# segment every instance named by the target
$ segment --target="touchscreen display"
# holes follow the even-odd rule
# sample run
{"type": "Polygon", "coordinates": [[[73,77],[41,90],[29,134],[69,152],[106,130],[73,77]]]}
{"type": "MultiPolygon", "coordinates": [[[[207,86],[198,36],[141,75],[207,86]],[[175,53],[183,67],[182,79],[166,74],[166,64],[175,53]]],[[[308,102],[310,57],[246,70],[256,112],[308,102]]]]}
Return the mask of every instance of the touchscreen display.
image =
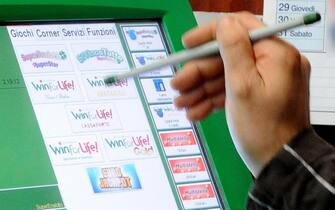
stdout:
{"type": "Polygon", "coordinates": [[[12,25],[6,27],[31,101],[51,164],[57,180],[57,185],[63,202],[53,209],[86,210],[123,210],[224,209],[213,177],[195,126],[187,120],[185,110],[176,109],[173,104],[173,99],[177,94],[170,86],[170,81],[174,73],[174,67],[167,67],[139,75],[138,77],[119,80],[111,86],[106,86],[103,79],[106,75],[123,73],[137,67],[157,61],[166,57],[169,52],[159,21],[136,22],[105,22],[28,24],[12,25]]]}

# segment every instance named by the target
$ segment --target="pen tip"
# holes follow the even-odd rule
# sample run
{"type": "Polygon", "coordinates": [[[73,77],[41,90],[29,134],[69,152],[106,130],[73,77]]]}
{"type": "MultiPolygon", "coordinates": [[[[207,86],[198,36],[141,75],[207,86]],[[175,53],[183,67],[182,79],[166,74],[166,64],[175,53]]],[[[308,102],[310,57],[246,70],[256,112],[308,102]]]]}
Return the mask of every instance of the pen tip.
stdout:
{"type": "Polygon", "coordinates": [[[105,78],[104,81],[106,85],[111,85],[117,81],[117,77],[115,76],[110,76],[112,77],[105,78]]]}
{"type": "Polygon", "coordinates": [[[304,17],[304,22],[306,25],[311,24],[312,24],[321,20],[321,16],[320,13],[311,13],[313,14],[309,14],[305,16],[304,17]]]}

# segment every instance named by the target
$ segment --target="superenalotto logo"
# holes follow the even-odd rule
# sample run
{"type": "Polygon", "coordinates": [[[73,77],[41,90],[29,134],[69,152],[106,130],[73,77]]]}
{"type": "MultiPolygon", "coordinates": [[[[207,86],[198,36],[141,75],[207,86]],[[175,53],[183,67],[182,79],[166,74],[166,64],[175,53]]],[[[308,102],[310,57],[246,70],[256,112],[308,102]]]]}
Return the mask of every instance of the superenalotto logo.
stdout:
{"type": "Polygon", "coordinates": [[[125,60],[121,54],[116,51],[112,50],[108,50],[107,48],[102,48],[100,49],[88,49],[81,52],[77,55],[77,59],[80,63],[84,63],[87,60],[94,57],[98,60],[102,61],[103,60],[111,61],[118,64],[122,63],[125,60]]]}
{"type": "Polygon", "coordinates": [[[136,40],[138,36],[139,36],[144,39],[147,38],[152,38],[159,33],[157,29],[152,29],[138,28],[134,27],[127,30],[126,31],[127,34],[131,40],[136,40]]]}
{"type": "Polygon", "coordinates": [[[32,64],[34,68],[37,68],[54,67],[56,68],[60,65],[56,62],[59,61],[65,60],[67,59],[67,55],[64,50],[56,51],[43,51],[37,50],[33,52],[25,54],[21,54],[21,58],[23,62],[33,62],[32,64]],[[36,60],[39,59],[45,59],[48,61],[38,62],[34,62],[32,61],[36,60]]]}

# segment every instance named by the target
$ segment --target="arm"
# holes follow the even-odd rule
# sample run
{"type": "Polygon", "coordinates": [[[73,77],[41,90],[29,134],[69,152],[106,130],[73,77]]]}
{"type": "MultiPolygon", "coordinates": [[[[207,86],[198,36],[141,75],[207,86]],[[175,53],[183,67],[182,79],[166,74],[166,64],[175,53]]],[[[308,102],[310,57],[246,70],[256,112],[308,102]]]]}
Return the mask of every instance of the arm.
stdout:
{"type": "Polygon", "coordinates": [[[249,194],[248,203],[248,209],[252,210],[269,209],[326,209],[333,209],[335,206],[335,149],[330,145],[319,137],[312,129],[306,129],[299,134],[274,157],[264,168],[261,172],[249,194]]]}
{"type": "Polygon", "coordinates": [[[200,120],[207,116],[213,109],[225,107],[228,127],[236,148],[242,158],[253,175],[257,177],[260,171],[280,150],[286,144],[298,133],[305,129],[310,127],[309,116],[309,80],[310,66],[306,58],[301,55],[293,46],[275,37],[262,40],[252,44],[249,38],[248,31],[260,27],[264,27],[263,23],[248,12],[221,18],[220,21],[192,30],[183,37],[184,44],[188,47],[192,47],[212,39],[216,38],[220,46],[220,56],[198,59],[185,64],[182,71],[179,71],[170,84],[182,94],[174,100],[177,107],[184,107],[188,109],[188,117],[192,120],[200,120]]]}
{"type": "MultiPolygon", "coordinates": [[[[248,30],[265,26],[251,14],[242,13],[223,18],[219,21],[192,30],[183,37],[185,47],[192,47],[216,38],[220,44],[220,56],[204,58],[192,61],[184,65],[183,70],[178,73],[170,84],[182,94],[175,99],[175,106],[187,108],[189,120],[200,120],[204,118],[213,110],[219,108],[225,108],[228,126],[236,148],[239,154],[251,172],[257,178],[253,192],[260,192],[264,195],[273,193],[280,200],[300,195],[308,198],[312,188],[307,188],[316,181],[310,176],[305,177],[306,174],[301,165],[287,149],[296,150],[301,157],[308,156],[310,151],[314,151],[316,147],[321,148],[324,143],[308,144],[309,139],[320,139],[316,137],[299,137],[301,133],[311,129],[309,117],[309,85],[310,65],[306,58],[299,53],[293,46],[275,37],[262,40],[251,45],[248,35],[248,30]],[[281,188],[272,187],[282,184],[281,179],[290,179],[292,183],[286,187],[299,189],[286,194],[281,188]],[[278,176],[277,171],[283,170],[282,165],[276,163],[278,158],[290,165],[292,170],[298,173],[293,177],[290,170],[278,176]],[[300,149],[296,142],[302,142],[304,149],[300,149]],[[296,182],[291,180],[304,180],[303,182],[296,182]]],[[[327,170],[332,170],[331,165],[322,160],[319,164],[327,170]]],[[[257,199],[258,193],[249,204],[250,209],[257,199]]],[[[332,179],[333,173],[327,173],[325,179],[332,179]]],[[[301,206],[304,200],[296,200],[301,206]]],[[[316,150],[320,158],[322,151],[316,150]]],[[[282,210],[284,206],[275,206],[282,210]]],[[[274,200],[268,199],[270,203],[274,200]]],[[[294,202],[289,204],[293,206],[294,202]]]]}

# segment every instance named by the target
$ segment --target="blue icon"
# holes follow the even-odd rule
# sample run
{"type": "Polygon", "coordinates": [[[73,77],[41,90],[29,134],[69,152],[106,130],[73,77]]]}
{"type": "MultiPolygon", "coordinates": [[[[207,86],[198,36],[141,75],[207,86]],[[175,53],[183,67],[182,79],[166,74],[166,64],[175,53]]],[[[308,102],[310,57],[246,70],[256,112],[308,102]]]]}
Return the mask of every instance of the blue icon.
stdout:
{"type": "Polygon", "coordinates": [[[136,56],[136,58],[141,65],[145,65],[146,64],[145,57],[143,56],[136,56]]]}
{"type": "Polygon", "coordinates": [[[157,92],[162,92],[166,91],[166,88],[165,87],[162,79],[153,79],[154,85],[157,92]]]}
{"type": "Polygon", "coordinates": [[[127,32],[131,40],[136,40],[137,38],[136,31],[132,29],[128,31],[127,32]]]}
{"type": "Polygon", "coordinates": [[[163,110],[162,108],[158,108],[154,109],[154,110],[158,116],[158,117],[163,118],[164,115],[163,110]]]}

